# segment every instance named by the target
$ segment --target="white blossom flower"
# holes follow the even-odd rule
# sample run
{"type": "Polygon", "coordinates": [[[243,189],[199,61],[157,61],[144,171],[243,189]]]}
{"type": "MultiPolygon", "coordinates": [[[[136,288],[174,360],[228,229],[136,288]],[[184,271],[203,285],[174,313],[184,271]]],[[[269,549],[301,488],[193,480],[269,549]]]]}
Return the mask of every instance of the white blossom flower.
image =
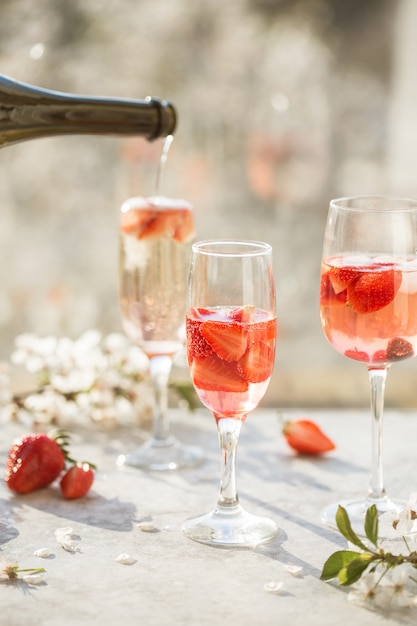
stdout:
{"type": "Polygon", "coordinates": [[[3,562],[0,566],[0,582],[7,582],[16,580],[19,578],[19,574],[22,573],[23,574],[22,579],[26,584],[40,584],[44,579],[44,575],[45,571],[44,568],[27,568],[21,569],[17,563],[11,564],[3,564],[3,562]]]}
{"type": "Polygon", "coordinates": [[[116,355],[120,358],[120,355],[123,355],[125,351],[128,346],[128,341],[125,335],[121,333],[110,333],[105,337],[103,342],[105,350],[111,354],[116,355]]]}
{"type": "Polygon", "coordinates": [[[386,541],[398,539],[399,535],[395,528],[395,525],[399,518],[399,513],[394,510],[388,510],[379,516],[378,519],[379,532],[381,536],[385,538],[381,543],[385,543],[386,541]]]}
{"type": "Polygon", "coordinates": [[[375,599],[379,588],[377,584],[378,580],[380,576],[374,572],[370,572],[363,575],[355,585],[353,589],[348,593],[348,600],[351,602],[359,602],[359,603],[375,599]]]}
{"type": "Polygon", "coordinates": [[[417,511],[417,492],[415,492],[410,495],[404,508],[398,511],[394,510],[387,511],[380,516],[379,521],[380,526],[383,530],[382,534],[388,539],[392,539],[412,533],[415,527],[415,519],[417,511]]]}
{"type": "Polygon", "coordinates": [[[21,397],[12,395],[9,375],[0,362],[0,407],[3,403],[1,415],[2,419],[60,425],[65,425],[74,421],[80,423],[86,420],[113,427],[118,424],[149,424],[153,405],[153,392],[149,383],[149,360],[140,348],[132,344],[123,333],[113,333],[104,338],[97,330],[89,330],[76,340],[65,337],[59,339],[49,336],[43,338],[29,333],[18,336],[15,341],[15,348],[10,361],[16,365],[24,365],[29,372],[37,374],[40,386],[38,390],[21,397]]]}

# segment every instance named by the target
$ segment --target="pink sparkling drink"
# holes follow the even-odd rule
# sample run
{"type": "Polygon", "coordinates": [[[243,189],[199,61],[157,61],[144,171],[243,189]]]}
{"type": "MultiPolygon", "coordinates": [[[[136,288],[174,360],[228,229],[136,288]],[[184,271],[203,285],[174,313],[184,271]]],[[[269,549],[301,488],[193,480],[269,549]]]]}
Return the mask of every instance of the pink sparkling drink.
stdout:
{"type": "Polygon", "coordinates": [[[238,307],[198,309],[194,308],[188,313],[186,322],[187,338],[187,354],[192,380],[200,399],[213,413],[216,420],[226,417],[244,420],[247,414],[255,408],[265,393],[269,383],[274,364],[276,333],[276,318],[267,312],[251,306],[238,307]]]}
{"type": "Polygon", "coordinates": [[[320,310],[323,330],[326,337],[336,350],[347,357],[378,367],[413,356],[417,348],[417,318],[414,312],[417,308],[417,259],[375,259],[362,257],[336,257],[323,259],[321,271],[320,310]]]}

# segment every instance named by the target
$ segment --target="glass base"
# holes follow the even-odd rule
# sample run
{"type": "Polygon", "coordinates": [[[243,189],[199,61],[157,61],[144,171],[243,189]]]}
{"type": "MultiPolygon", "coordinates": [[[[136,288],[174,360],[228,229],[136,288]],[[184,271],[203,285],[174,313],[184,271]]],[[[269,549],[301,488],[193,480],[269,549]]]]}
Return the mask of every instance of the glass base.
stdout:
{"type": "MultiPolygon", "coordinates": [[[[336,518],[336,513],[339,505],[346,509],[351,523],[352,528],[359,537],[365,537],[364,525],[366,512],[371,505],[375,503],[379,516],[392,511],[393,517],[407,506],[405,501],[393,501],[388,498],[384,498],[376,501],[369,499],[349,501],[342,501],[329,505],[321,512],[321,522],[330,528],[337,529],[336,518]]],[[[389,525],[387,525],[386,532],[380,525],[378,534],[380,539],[392,539],[393,535],[396,531],[390,531],[389,525]]],[[[415,521],[409,534],[417,533],[417,525],[415,521]]]]}
{"type": "Polygon", "coordinates": [[[164,471],[184,469],[197,466],[204,462],[204,456],[202,450],[197,447],[187,446],[180,443],[175,437],[171,436],[167,439],[163,440],[158,440],[152,437],[145,443],[136,450],[126,455],[120,455],[117,460],[117,466],[127,465],[145,470],[156,471],[164,471]]]}
{"type": "Polygon", "coordinates": [[[182,530],[187,537],[198,542],[215,546],[232,547],[250,547],[270,540],[278,533],[278,529],[274,521],[266,517],[260,517],[247,513],[240,505],[231,509],[218,507],[210,513],[188,519],[183,523],[182,530]]]}

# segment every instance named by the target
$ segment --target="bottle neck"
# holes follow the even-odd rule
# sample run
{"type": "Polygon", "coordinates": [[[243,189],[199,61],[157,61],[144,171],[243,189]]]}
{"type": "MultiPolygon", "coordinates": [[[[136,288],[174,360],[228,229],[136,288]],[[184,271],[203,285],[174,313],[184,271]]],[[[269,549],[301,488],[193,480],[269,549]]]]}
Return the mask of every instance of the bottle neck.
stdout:
{"type": "Polygon", "coordinates": [[[0,75],[0,147],[26,140],[43,137],[76,134],[105,135],[138,135],[150,140],[174,134],[177,119],[176,112],[172,104],[155,98],[140,100],[86,96],[51,91],[28,85],[0,75]]]}

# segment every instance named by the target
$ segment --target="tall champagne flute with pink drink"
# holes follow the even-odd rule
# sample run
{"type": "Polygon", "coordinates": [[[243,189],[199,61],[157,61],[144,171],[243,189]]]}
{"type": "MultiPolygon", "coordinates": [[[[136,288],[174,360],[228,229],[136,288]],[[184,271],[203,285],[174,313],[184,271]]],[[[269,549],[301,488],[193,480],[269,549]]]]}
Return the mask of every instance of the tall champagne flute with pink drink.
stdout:
{"type": "Polygon", "coordinates": [[[192,207],[186,200],[159,197],[131,197],[123,203],[120,213],[120,303],[123,326],[126,333],[145,352],[149,359],[151,377],[155,392],[155,410],[153,422],[153,434],[142,446],[126,455],[120,455],[118,465],[125,463],[147,470],[175,470],[199,464],[204,459],[200,449],[180,443],[170,432],[168,413],[168,385],[173,356],[183,347],[185,336],[184,325],[188,267],[192,241],[194,237],[194,223],[192,207]]]}
{"type": "Polygon", "coordinates": [[[190,538],[203,543],[225,546],[250,546],[269,540],[278,532],[274,520],[247,513],[239,502],[236,483],[236,454],[240,430],[248,414],[256,407],[266,392],[274,366],[276,330],[275,298],[270,245],[260,242],[215,240],[193,244],[187,302],[187,352],[192,380],[199,398],[212,413],[217,427],[221,452],[221,471],[220,492],[217,505],[213,511],[185,521],[182,530],[190,538]]]}
{"type": "Polygon", "coordinates": [[[385,384],[388,370],[393,364],[415,356],[417,348],[417,200],[379,196],[365,196],[332,200],[330,205],[324,240],[320,289],[320,311],[322,328],[326,338],[335,349],[346,357],[362,363],[368,370],[371,390],[372,458],[368,493],[364,498],[342,500],[327,507],[322,516],[324,523],[334,527],[337,507],[340,503],[346,508],[355,530],[362,533],[366,509],[375,504],[379,513],[389,511],[398,512],[405,504],[388,498],[384,488],[382,450],[382,426],[385,384]]]}

